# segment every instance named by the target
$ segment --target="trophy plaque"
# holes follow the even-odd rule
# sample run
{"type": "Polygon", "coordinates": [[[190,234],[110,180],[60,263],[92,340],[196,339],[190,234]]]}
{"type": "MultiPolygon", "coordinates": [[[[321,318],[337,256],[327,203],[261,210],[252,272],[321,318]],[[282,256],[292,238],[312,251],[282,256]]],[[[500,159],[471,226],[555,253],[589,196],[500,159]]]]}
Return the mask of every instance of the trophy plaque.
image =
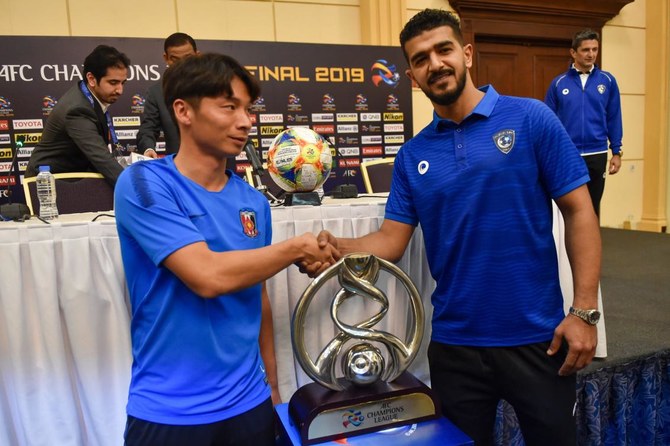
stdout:
{"type": "Polygon", "coordinates": [[[431,389],[406,371],[418,352],[424,332],[424,311],[420,295],[408,276],[394,264],[369,254],[355,253],[344,257],[312,281],[299,300],[292,318],[292,340],[295,357],[304,371],[314,382],[300,387],[289,401],[289,416],[299,430],[302,444],[313,444],[409,424],[440,417],[439,405],[431,389]],[[330,304],[330,316],[338,332],[323,349],[314,362],[308,354],[305,343],[305,326],[307,311],[317,292],[323,285],[336,275],[341,286],[330,304]],[[386,271],[402,283],[409,297],[409,314],[412,318],[404,340],[392,333],[373,328],[387,315],[389,307],[388,297],[375,286],[381,270],[386,271]],[[351,324],[342,321],[339,314],[344,302],[353,298],[371,299],[378,304],[380,311],[364,320],[351,324]]]}

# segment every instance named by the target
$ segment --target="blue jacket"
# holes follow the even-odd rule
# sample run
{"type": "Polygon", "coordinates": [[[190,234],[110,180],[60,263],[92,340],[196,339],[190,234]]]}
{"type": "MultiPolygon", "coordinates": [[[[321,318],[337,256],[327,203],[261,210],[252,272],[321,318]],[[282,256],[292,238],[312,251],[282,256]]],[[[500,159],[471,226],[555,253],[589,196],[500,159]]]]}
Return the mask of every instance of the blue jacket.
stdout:
{"type": "Polygon", "coordinates": [[[587,155],[607,152],[607,142],[613,154],[619,153],[621,149],[623,132],[622,127],[621,106],[619,89],[615,78],[609,73],[594,66],[583,90],[579,73],[572,66],[569,70],[553,79],[546,94],[545,102],[556,114],[566,129],[572,140],[582,155],[587,155]]]}

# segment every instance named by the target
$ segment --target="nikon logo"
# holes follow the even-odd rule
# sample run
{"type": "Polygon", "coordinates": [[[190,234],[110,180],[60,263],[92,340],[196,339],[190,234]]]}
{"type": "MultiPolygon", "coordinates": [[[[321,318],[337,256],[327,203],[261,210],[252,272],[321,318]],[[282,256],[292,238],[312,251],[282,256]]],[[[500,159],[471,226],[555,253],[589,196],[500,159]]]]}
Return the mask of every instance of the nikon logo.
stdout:
{"type": "Polygon", "coordinates": [[[25,145],[33,145],[39,143],[41,140],[41,133],[14,133],[14,142],[21,142],[25,145]]]}
{"type": "Polygon", "coordinates": [[[0,148],[0,158],[12,158],[13,153],[12,152],[11,148],[0,148]]]}
{"type": "Polygon", "coordinates": [[[284,130],[284,126],[261,126],[260,129],[260,133],[262,136],[273,135],[277,135],[280,133],[284,130]]]}
{"type": "Polygon", "coordinates": [[[384,113],[383,118],[384,121],[403,121],[404,119],[404,114],[401,112],[394,113],[390,113],[386,112],[388,113],[384,113]]]}

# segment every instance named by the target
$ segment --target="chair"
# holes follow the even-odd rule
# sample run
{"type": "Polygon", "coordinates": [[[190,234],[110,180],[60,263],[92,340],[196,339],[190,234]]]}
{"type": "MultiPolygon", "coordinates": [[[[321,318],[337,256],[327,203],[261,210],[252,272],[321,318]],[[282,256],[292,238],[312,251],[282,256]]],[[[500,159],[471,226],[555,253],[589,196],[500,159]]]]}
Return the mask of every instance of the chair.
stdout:
{"type": "Polygon", "coordinates": [[[392,174],[395,157],[391,158],[385,158],[362,162],[360,166],[366,191],[369,194],[374,193],[389,192],[391,187],[392,174]]]}
{"type": "MultiPolygon", "coordinates": [[[[53,174],[55,179],[57,196],[56,203],[60,214],[108,211],[113,210],[114,204],[113,196],[114,191],[101,174],[88,172],[74,172],[70,173],[59,173],[53,174]]],[[[31,211],[31,215],[39,215],[39,203],[36,186],[36,177],[23,178],[23,186],[26,202],[31,211]]]]}

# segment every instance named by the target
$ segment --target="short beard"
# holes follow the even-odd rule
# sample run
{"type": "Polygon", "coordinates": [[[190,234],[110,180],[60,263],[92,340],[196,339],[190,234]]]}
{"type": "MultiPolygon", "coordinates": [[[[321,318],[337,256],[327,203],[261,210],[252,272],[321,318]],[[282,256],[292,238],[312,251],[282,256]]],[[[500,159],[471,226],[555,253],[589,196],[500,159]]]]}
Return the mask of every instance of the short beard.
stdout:
{"type": "Polygon", "coordinates": [[[466,83],[466,75],[464,72],[463,75],[457,78],[457,82],[454,90],[443,93],[438,95],[432,92],[428,87],[423,90],[424,94],[434,103],[441,106],[447,106],[451,105],[457,101],[461,95],[464,90],[466,83]]]}

